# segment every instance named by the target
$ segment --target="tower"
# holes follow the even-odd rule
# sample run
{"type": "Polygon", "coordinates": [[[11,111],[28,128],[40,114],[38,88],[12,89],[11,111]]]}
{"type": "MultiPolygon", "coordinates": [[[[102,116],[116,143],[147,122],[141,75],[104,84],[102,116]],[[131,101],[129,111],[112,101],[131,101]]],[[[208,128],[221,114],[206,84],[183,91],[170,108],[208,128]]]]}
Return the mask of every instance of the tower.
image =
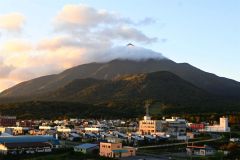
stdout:
{"type": "Polygon", "coordinates": [[[227,131],[229,127],[228,126],[228,118],[222,117],[220,119],[220,127],[221,127],[226,131],[227,131]]]}
{"type": "Polygon", "coordinates": [[[146,115],[144,116],[144,120],[151,120],[151,118],[149,114],[149,108],[150,104],[148,103],[145,104],[146,111],[146,115]]]}

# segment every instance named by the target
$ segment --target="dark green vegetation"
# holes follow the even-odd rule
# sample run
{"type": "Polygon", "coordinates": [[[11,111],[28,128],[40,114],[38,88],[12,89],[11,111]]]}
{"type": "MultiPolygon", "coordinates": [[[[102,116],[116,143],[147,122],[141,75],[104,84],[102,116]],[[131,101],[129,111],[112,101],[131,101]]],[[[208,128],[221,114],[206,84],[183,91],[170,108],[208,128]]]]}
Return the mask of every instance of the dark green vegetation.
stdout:
{"type": "Polygon", "coordinates": [[[231,112],[239,110],[238,105],[223,98],[219,98],[199,88],[169,72],[162,71],[146,74],[139,74],[127,76],[122,76],[115,80],[78,79],[55,91],[36,96],[22,98],[25,102],[6,103],[0,104],[0,110],[2,114],[11,115],[16,115],[20,118],[49,118],[47,119],[63,117],[94,117],[99,118],[103,117],[114,118],[119,118],[124,117],[129,118],[142,116],[144,113],[144,101],[150,98],[153,104],[150,109],[154,116],[178,113],[220,112],[231,112]]]}
{"type": "Polygon", "coordinates": [[[137,108],[139,107],[131,107],[127,108],[127,107],[123,108],[119,107],[110,107],[112,108],[107,107],[90,105],[83,104],[76,102],[50,102],[34,101],[31,101],[27,102],[16,103],[4,104],[0,104],[0,108],[1,114],[6,115],[12,115],[16,116],[21,119],[52,119],[57,118],[61,119],[73,117],[90,118],[109,118],[136,117],[143,114],[144,112],[143,108],[139,109],[137,108]]]}
{"type": "Polygon", "coordinates": [[[90,102],[96,104],[103,104],[112,105],[108,103],[118,102],[130,104],[133,102],[142,102],[147,99],[151,99],[155,101],[161,101],[165,103],[175,103],[183,104],[187,101],[196,102],[196,104],[210,96],[207,92],[194,86],[175,75],[169,72],[157,72],[146,74],[138,74],[129,76],[125,76],[121,77],[116,80],[105,80],[85,79],[81,79],[75,80],[62,88],[59,89],[40,98],[44,100],[49,100],[74,101],[78,101],[86,103],[90,102]]]}
{"type": "Polygon", "coordinates": [[[154,116],[158,116],[170,114],[195,113],[231,113],[240,111],[240,83],[235,81],[220,77],[200,70],[186,63],[176,63],[168,59],[154,60],[150,60],[143,61],[116,60],[106,63],[92,63],[78,66],[67,70],[59,74],[42,77],[21,83],[5,91],[0,94],[0,112],[3,114],[16,115],[20,118],[29,118],[33,117],[38,118],[69,117],[73,116],[84,117],[124,117],[128,118],[133,117],[138,117],[144,115],[144,102],[151,99],[152,105],[150,109],[154,116]]]}

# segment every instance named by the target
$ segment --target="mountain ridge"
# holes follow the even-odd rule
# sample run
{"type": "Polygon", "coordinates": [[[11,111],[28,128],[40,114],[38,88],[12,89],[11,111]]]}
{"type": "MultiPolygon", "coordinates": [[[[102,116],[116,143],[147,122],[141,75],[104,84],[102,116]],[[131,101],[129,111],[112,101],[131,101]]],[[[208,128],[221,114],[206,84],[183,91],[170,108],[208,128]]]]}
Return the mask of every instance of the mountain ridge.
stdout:
{"type": "Polygon", "coordinates": [[[203,97],[209,94],[205,91],[201,89],[196,87],[190,83],[171,73],[166,71],[158,71],[160,72],[145,73],[130,75],[126,75],[113,80],[99,80],[90,78],[84,79],[77,79],[71,82],[65,86],[55,91],[48,95],[44,95],[45,99],[44,98],[41,100],[51,100],[55,101],[60,99],[62,101],[79,101],[83,103],[87,103],[90,102],[96,104],[103,103],[111,101],[118,101],[121,99],[127,101],[129,97],[134,101],[143,101],[148,98],[158,100],[165,97],[170,101],[171,97],[175,96],[175,100],[177,96],[180,102],[181,99],[187,100],[183,93],[187,93],[186,96],[188,96],[189,101],[198,97],[203,97]]]}
{"type": "Polygon", "coordinates": [[[116,59],[109,62],[95,63],[97,62],[85,64],[73,67],[64,71],[60,73],[41,77],[31,80],[23,82],[4,91],[0,93],[0,97],[10,97],[25,96],[50,92],[62,87],[67,84],[76,79],[90,78],[107,80],[116,79],[121,76],[131,74],[148,73],[160,71],[167,71],[172,73],[202,89],[214,94],[229,97],[239,97],[240,93],[240,83],[236,81],[222,77],[219,77],[211,73],[206,72],[199,69],[187,63],[177,63],[171,60],[167,59],[149,59],[140,61],[130,60],[116,59]]]}
{"type": "Polygon", "coordinates": [[[112,117],[119,117],[123,116],[130,117],[137,117],[144,114],[144,102],[149,99],[153,105],[149,108],[154,110],[154,115],[188,113],[210,113],[208,112],[220,113],[239,112],[239,108],[240,102],[216,96],[202,89],[197,87],[174,74],[167,71],[158,71],[158,72],[134,74],[121,76],[115,79],[107,80],[89,78],[81,79],[76,79],[56,90],[45,94],[25,97],[17,97],[20,99],[11,100],[4,104],[1,98],[0,103],[0,109],[1,113],[11,114],[16,114],[21,117],[30,118],[37,116],[39,117],[38,113],[41,113],[41,116],[48,118],[52,116],[73,116],[112,117]],[[46,109],[50,111],[50,115],[46,112],[46,109]]]}

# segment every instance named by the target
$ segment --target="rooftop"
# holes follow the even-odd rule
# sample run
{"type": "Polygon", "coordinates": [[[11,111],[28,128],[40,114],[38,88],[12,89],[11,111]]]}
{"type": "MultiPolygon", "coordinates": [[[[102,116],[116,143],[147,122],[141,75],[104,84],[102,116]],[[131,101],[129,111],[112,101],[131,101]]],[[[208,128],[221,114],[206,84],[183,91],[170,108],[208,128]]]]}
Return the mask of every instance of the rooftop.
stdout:
{"type": "Polygon", "coordinates": [[[59,145],[59,141],[52,136],[0,136],[0,143],[22,143],[37,142],[49,142],[54,145],[59,145]]]}
{"type": "Polygon", "coordinates": [[[84,143],[86,144],[81,144],[77,146],[74,147],[79,148],[87,149],[92,148],[98,146],[98,144],[84,143]]]}

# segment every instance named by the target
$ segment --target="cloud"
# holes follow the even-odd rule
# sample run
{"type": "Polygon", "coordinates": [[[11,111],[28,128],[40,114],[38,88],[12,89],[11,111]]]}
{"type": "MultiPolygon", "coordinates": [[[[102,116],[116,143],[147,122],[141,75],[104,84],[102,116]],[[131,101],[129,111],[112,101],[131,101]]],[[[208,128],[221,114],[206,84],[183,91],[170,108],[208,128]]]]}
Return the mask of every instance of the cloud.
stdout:
{"type": "Polygon", "coordinates": [[[66,38],[68,37],[57,36],[59,37],[48,38],[41,40],[37,45],[37,49],[44,50],[55,50],[61,47],[62,46],[69,45],[67,44],[71,43],[70,39],[66,38]]]}
{"type": "Polygon", "coordinates": [[[19,39],[15,39],[13,40],[9,40],[4,42],[0,48],[1,51],[4,55],[4,53],[7,54],[16,52],[18,53],[22,52],[26,52],[32,50],[32,46],[31,43],[24,40],[19,39]]]}
{"type": "Polygon", "coordinates": [[[37,47],[44,50],[45,55],[44,57],[48,60],[40,60],[45,62],[46,64],[50,63],[58,65],[61,64],[60,68],[64,69],[81,64],[93,62],[103,62],[110,61],[114,59],[124,59],[141,60],[150,58],[159,59],[166,58],[162,54],[140,47],[135,46],[133,47],[122,46],[120,47],[113,47],[108,44],[103,45],[102,43],[93,43],[87,44],[75,43],[74,39],[69,38],[65,39],[60,38],[56,37],[58,38],[53,38],[54,45],[51,44],[51,39],[49,39],[41,43],[45,43],[44,47],[37,47]],[[49,46],[46,45],[50,44],[49,46]]]}
{"type": "Polygon", "coordinates": [[[147,17],[137,23],[137,25],[147,25],[152,24],[156,22],[157,21],[152,18],[148,17],[147,17]]]}
{"type": "MultiPolygon", "coordinates": [[[[65,40],[59,39],[59,41],[56,41],[56,37],[54,45],[39,47],[35,50],[31,51],[33,52],[37,52],[37,54],[31,54],[31,52],[21,54],[14,53],[10,56],[5,57],[4,62],[0,66],[0,74],[4,79],[7,78],[13,81],[11,84],[16,84],[16,83],[34,78],[50,74],[55,74],[60,72],[71,67],[82,64],[93,62],[104,62],[109,61],[115,59],[125,59],[142,60],[150,58],[159,59],[164,58],[161,54],[156,52],[139,47],[129,47],[125,46],[119,47],[112,47],[109,45],[104,46],[102,43],[89,44],[78,45],[73,44],[65,40]]],[[[51,41],[50,39],[45,41],[51,41]]],[[[9,84],[7,86],[11,85],[9,84]]]]}
{"type": "MultiPolygon", "coordinates": [[[[5,84],[5,86],[0,84],[0,91],[10,86],[17,83],[34,78],[50,74],[55,74],[74,66],[86,63],[95,62],[104,62],[119,58],[139,60],[150,58],[163,58],[163,56],[159,53],[139,47],[130,48],[125,46],[119,47],[112,47],[119,44],[123,44],[131,42],[137,45],[140,44],[148,44],[156,42],[158,38],[149,36],[137,28],[140,25],[147,25],[156,22],[152,19],[147,17],[139,21],[134,21],[127,17],[124,17],[116,13],[97,9],[84,5],[66,5],[59,11],[54,19],[54,31],[53,36],[49,36],[33,43],[23,39],[14,39],[6,41],[0,46],[1,59],[0,62],[0,83],[5,84]]],[[[0,15],[0,30],[15,31],[20,31],[23,26],[25,17],[18,13],[6,15],[0,15]],[[1,18],[10,21],[8,22],[2,21],[1,18]]]]}
{"type": "Polygon", "coordinates": [[[167,58],[160,53],[156,52],[155,52],[151,50],[136,46],[115,46],[117,47],[112,47],[104,50],[100,50],[90,53],[89,53],[85,55],[84,53],[85,58],[85,62],[107,62],[116,59],[124,59],[135,60],[140,61],[138,60],[155,59],[163,59],[167,58]]]}
{"type": "Polygon", "coordinates": [[[7,65],[3,64],[4,63],[0,61],[0,79],[2,79],[8,77],[8,76],[12,70],[13,71],[15,68],[15,67],[11,65],[7,65]]]}
{"type": "Polygon", "coordinates": [[[61,11],[58,14],[55,19],[55,22],[58,28],[64,28],[66,27],[67,29],[72,28],[70,29],[78,28],[82,28],[86,29],[87,28],[96,27],[102,24],[108,25],[109,24],[129,23],[133,23],[132,21],[127,18],[123,18],[116,14],[105,10],[98,10],[89,6],[80,4],[81,5],[65,5],[61,11]]]}
{"type": "Polygon", "coordinates": [[[12,13],[1,15],[0,16],[0,28],[1,30],[18,32],[22,30],[23,24],[24,26],[25,17],[20,13],[14,12],[16,13],[12,13]]]}
{"type": "Polygon", "coordinates": [[[125,26],[116,26],[118,27],[107,28],[101,31],[100,33],[101,37],[104,37],[110,40],[111,39],[116,39],[132,41],[139,42],[148,43],[152,43],[157,41],[157,38],[151,38],[147,36],[142,32],[136,29],[136,28],[125,26]]]}
{"type": "Polygon", "coordinates": [[[151,18],[147,17],[139,22],[135,22],[127,17],[123,17],[115,13],[104,10],[98,10],[94,8],[85,5],[79,4],[81,5],[65,5],[61,11],[57,15],[54,20],[55,24],[55,30],[59,32],[66,32],[71,34],[74,36],[78,36],[80,41],[94,41],[98,40],[111,41],[117,40],[130,41],[132,40],[136,42],[145,43],[152,43],[157,41],[157,37],[149,37],[135,27],[139,25],[145,25],[150,24],[156,22],[151,18]]]}

